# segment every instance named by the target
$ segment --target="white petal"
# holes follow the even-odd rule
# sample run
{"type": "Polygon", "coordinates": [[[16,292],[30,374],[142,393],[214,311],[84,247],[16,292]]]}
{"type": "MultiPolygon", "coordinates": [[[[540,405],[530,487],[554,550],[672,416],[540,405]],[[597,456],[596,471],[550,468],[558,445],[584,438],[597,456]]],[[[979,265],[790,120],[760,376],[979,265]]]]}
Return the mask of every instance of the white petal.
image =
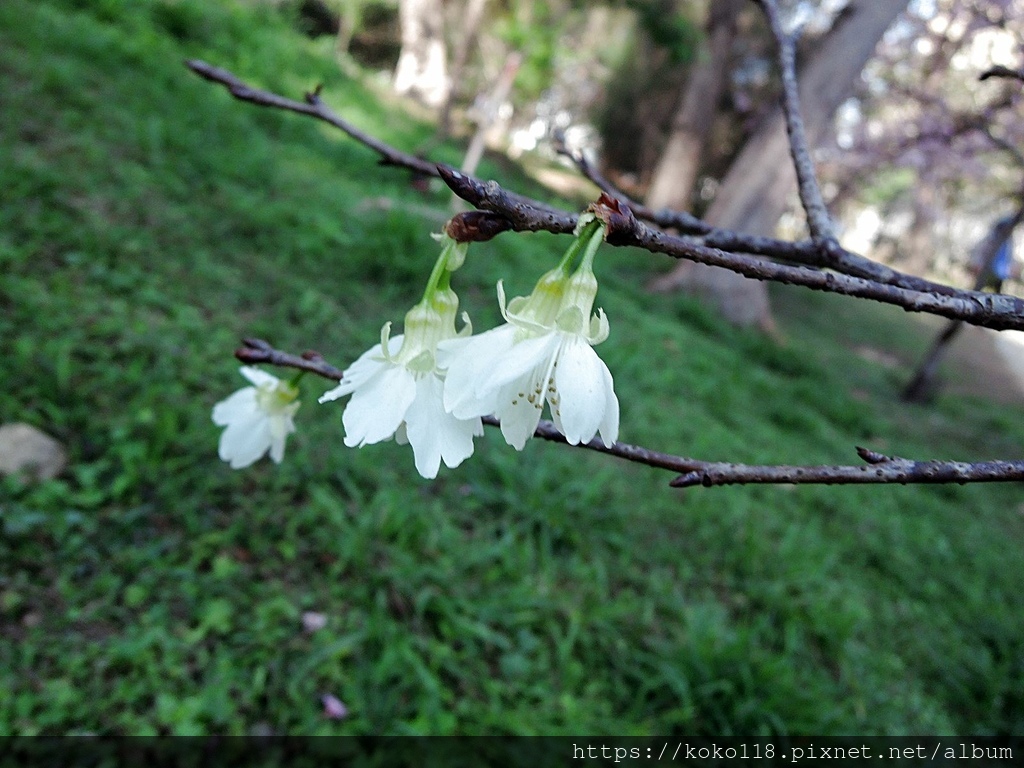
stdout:
{"type": "Polygon", "coordinates": [[[271,459],[276,463],[281,463],[284,453],[287,436],[296,430],[292,418],[293,410],[273,415],[269,420],[271,442],[270,449],[271,459]]]}
{"type": "Polygon", "coordinates": [[[429,375],[417,380],[417,396],[406,415],[406,434],[413,449],[417,471],[425,478],[436,478],[441,459],[450,468],[454,468],[473,453],[473,436],[483,431],[479,419],[460,420],[445,411],[443,403],[443,383],[438,376],[429,375]]]}
{"type": "Polygon", "coordinates": [[[240,368],[240,373],[254,385],[258,387],[262,385],[275,385],[280,382],[280,379],[261,369],[251,366],[244,366],[240,368]]]}
{"type": "Polygon", "coordinates": [[[550,333],[543,336],[524,340],[514,344],[500,359],[499,363],[477,384],[477,394],[482,397],[515,381],[529,376],[539,368],[547,367],[548,362],[556,352],[559,341],[558,333],[550,333]]]}
{"type": "MultiPolygon", "coordinates": [[[[397,355],[401,348],[404,340],[404,334],[399,334],[395,336],[389,336],[388,349],[389,356],[393,356],[397,355]]],[[[378,350],[380,349],[380,343],[374,347],[378,350]]],[[[363,355],[365,356],[374,350],[372,349],[363,355]]]]}
{"type": "Polygon", "coordinates": [[[569,443],[574,445],[592,440],[605,416],[606,404],[606,384],[603,371],[604,365],[592,348],[578,336],[570,336],[563,343],[554,373],[554,384],[557,395],[560,420],[563,433],[569,443]]]}
{"type": "Polygon", "coordinates": [[[349,394],[356,388],[349,382],[343,379],[339,385],[321,395],[318,399],[318,403],[322,404],[328,402],[336,400],[349,394]]]}
{"type": "Polygon", "coordinates": [[[455,468],[472,455],[474,450],[473,438],[484,433],[483,426],[480,417],[466,420],[458,419],[450,414],[445,414],[445,418],[442,424],[442,442],[441,453],[443,461],[448,468],[455,468]]]}
{"type": "Polygon", "coordinates": [[[395,442],[399,445],[404,445],[408,444],[407,429],[405,422],[403,421],[396,430],[394,437],[395,442]]]}
{"type": "Polygon", "coordinates": [[[235,392],[224,400],[217,403],[212,410],[212,421],[219,426],[226,426],[234,421],[246,418],[259,411],[256,401],[257,390],[253,387],[246,387],[235,392]]]}
{"type": "MultiPolygon", "coordinates": [[[[499,407],[495,415],[500,419],[501,431],[507,443],[519,451],[523,449],[528,439],[533,436],[543,410],[523,397],[518,397],[518,392],[507,396],[499,407]]],[[[511,390],[505,390],[506,395],[511,390]]]]}
{"type": "Polygon", "coordinates": [[[354,392],[343,414],[343,424],[346,432],[344,441],[347,446],[351,447],[377,443],[392,436],[401,423],[416,394],[416,383],[412,374],[403,366],[388,364],[379,368],[378,372],[354,392]]]}
{"type": "Polygon", "coordinates": [[[605,413],[599,429],[602,440],[606,447],[610,447],[617,441],[619,428],[619,403],[615,394],[612,375],[602,360],[601,362],[605,384],[605,390],[606,404],[605,413]]]}
{"type": "Polygon", "coordinates": [[[219,454],[221,459],[229,462],[233,470],[248,466],[263,456],[271,444],[269,419],[255,414],[251,419],[230,423],[222,435],[219,444],[219,454]]]}
{"type": "MultiPolygon", "coordinates": [[[[342,379],[340,383],[334,388],[321,395],[317,402],[321,404],[339,399],[352,393],[355,389],[357,385],[346,377],[342,379]]],[[[366,380],[364,379],[358,383],[361,384],[366,380]]]]}
{"type": "MultiPolygon", "coordinates": [[[[389,364],[385,362],[379,342],[365,352],[351,365],[344,371],[344,375],[338,386],[322,395],[317,402],[322,403],[335,400],[352,393],[377,373],[384,366],[389,364]]],[[[389,339],[388,350],[390,355],[395,355],[400,350],[403,338],[402,334],[389,339]]]]}
{"type": "Polygon", "coordinates": [[[440,342],[438,346],[438,367],[445,371],[444,407],[458,418],[467,419],[493,413],[495,405],[494,393],[482,398],[477,395],[477,387],[482,378],[501,364],[500,359],[513,346],[515,330],[512,326],[505,325],[468,339],[453,339],[440,342]]]}
{"type": "Polygon", "coordinates": [[[599,308],[596,313],[592,316],[590,323],[589,336],[588,340],[591,345],[596,345],[601,343],[608,338],[610,331],[609,323],[603,309],[599,308]]]}
{"type": "Polygon", "coordinates": [[[533,436],[548,396],[548,386],[557,357],[558,347],[558,337],[552,333],[550,348],[537,366],[517,379],[510,382],[500,390],[497,415],[501,423],[501,429],[507,443],[517,450],[522,450],[527,440],[533,436]]]}
{"type": "Polygon", "coordinates": [[[270,448],[270,456],[273,461],[278,464],[282,462],[284,454],[287,436],[287,434],[280,436],[273,435],[272,438],[270,448]]]}

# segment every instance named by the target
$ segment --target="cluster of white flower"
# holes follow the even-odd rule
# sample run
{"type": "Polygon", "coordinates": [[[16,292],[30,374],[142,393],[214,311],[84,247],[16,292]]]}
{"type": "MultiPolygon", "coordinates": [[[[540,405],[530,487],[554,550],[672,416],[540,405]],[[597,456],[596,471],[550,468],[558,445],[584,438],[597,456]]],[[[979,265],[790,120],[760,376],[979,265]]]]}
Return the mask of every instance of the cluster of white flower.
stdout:
{"type": "MultiPolygon", "coordinates": [[[[587,443],[598,434],[607,447],[618,439],[619,409],[611,374],[592,347],[608,338],[609,323],[602,309],[591,315],[598,287],[592,259],[603,239],[604,226],[590,215],[582,217],[577,236],[558,266],[540,279],[530,296],[506,299],[501,281],[496,288],[504,325],[475,336],[465,312],[462,332],[455,331],[459,300],[450,286],[450,274],[463,263],[467,247],[444,236],[444,247],[430,277],[422,300],[405,315],[404,334],[390,337],[390,321],[381,330],[381,340],[346,369],[339,385],[319,398],[321,403],[351,395],[342,417],[347,447],[360,447],[392,439],[412,447],[417,471],[425,478],[436,477],[441,462],[452,469],[474,453],[473,437],[483,434],[481,416],[497,416],[505,441],[519,451],[535,432],[546,402],[555,425],[570,444],[587,443]]],[[[280,463],[287,435],[294,430],[292,418],[298,408],[296,380],[285,382],[248,366],[241,371],[255,386],[238,391],[213,409],[213,422],[227,427],[220,441],[220,456],[235,469],[253,463],[269,449],[273,460],[280,463]]]]}
{"type": "Polygon", "coordinates": [[[273,462],[280,463],[283,458],[287,435],[295,431],[293,418],[300,405],[298,399],[298,389],[294,382],[285,382],[272,375],[254,367],[244,366],[239,371],[254,385],[239,390],[213,407],[212,420],[216,425],[226,427],[219,442],[219,456],[234,469],[244,468],[259,460],[269,449],[273,462]]]}

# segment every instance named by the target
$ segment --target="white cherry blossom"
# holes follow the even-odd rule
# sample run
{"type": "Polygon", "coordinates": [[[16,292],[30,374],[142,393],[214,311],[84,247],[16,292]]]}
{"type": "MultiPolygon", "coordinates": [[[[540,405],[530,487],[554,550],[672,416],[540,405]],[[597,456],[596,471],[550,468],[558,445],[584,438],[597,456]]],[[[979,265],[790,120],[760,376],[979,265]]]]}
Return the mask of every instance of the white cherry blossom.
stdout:
{"type": "Polygon", "coordinates": [[[590,316],[598,286],[591,264],[604,231],[596,220],[583,226],[581,234],[558,267],[542,277],[529,297],[516,297],[506,306],[503,285],[498,283],[499,304],[506,324],[471,338],[447,341],[440,343],[441,365],[447,369],[444,392],[444,407],[459,419],[493,414],[499,419],[506,442],[520,451],[534,433],[546,402],[550,407],[553,423],[572,445],[591,441],[598,432],[606,447],[618,440],[619,408],[611,374],[592,347],[608,338],[609,323],[602,309],[590,316]],[[570,275],[569,266],[581,247],[586,248],[580,267],[570,275]]]}
{"type": "MultiPolygon", "coordinates": [[[[416,469],[424,478],[436,478],[441,461],[453,469],[474,452],[473,438],[484,433],[480,417],[459,418],[447,411],[443,404],[443,372],[437,367],[437,343],[456,337],[455,322],[459,299],[448,286],[450,270],[460,264],[466,247],[450,243],[440,257],[429,282],[423,300],[406,314],[403,335],[390,337],[390,322],[382,327],[381,342],[367,351],[347,369],[339,385],[322,396],[321,403],[352,395],[342,417],[345,432],[344,443],[350,447],[362,447],[395,437],[397,442],[410,444],[413,450],[416,469]]],[[[470,331],[467,316],[463,315],[466,326],[465,333],[470,331]]]]}
{"type": "Polygon", "coordinates": [[[251,465],[269,451],[274,463],[280,463],[283,458],[287,436],[295,430],[293,418],[300,405],[297,387],[258,368],[245,366],[239,372],[254,385],[242,388],[214,406],[211,418],[216,425],[225,427],[219,442],[219,456],[235,470],[251,465]]]}

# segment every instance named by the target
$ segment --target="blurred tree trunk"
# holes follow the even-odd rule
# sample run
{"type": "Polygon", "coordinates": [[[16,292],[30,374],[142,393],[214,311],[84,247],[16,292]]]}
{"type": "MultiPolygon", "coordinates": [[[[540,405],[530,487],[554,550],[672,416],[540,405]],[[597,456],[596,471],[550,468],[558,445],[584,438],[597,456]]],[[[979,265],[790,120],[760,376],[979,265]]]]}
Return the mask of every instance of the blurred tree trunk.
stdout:
{"type": "Polygon", "coordinates": [[[359,26],[362,11],[361,4],[357,2],[352,2],[343,4],[339,17],[338,30],[335,45],[336,55],[345,56],[349,54],[349,49],[353,38],[359,26]]]}
{"type": "Polygon", "coordinates": [[[934,232],[939,213],[936,203],[935,188],[927,183],[927,171],[924,171],[920,180],[913,193],[913,219],[909,230],[903,238],[897,249],[897,259],[901,268],[914,274],[926,275],[934,263],[935,247],[934,232]]]}
{"type": "Polygon", "coordinates": [[[517,52],[512,52],[508,56],[493,90],[485,100],[479,114],[477,127],[460,169],[469,176],[474,174],[485,149],[488,131],[498,119],[501,107],[508,99],[517,74],[522,63],[522,55],[517,52]]]}
{"type": "MultiPolygon", "coordinates": [[[[1002,248],[1012,236],[1014,230],[1024,219],[1024,207],[1019,207],[1015,214],[998,219],[987,235],[976,247],[972,256],[971,266],[977,270],[973,290],[980,291],[990,288],[996,293],[1002,292],[1003,281],[1013,276],[1010,266],[996,264],[1002,248]]],[[[963,321],[954,320],[949,322],[938,335],[910,381],[900,394],[904,401],[925,403],[932,401],[938,389],[937,374],[939,365],[948,346],[964,326],[963,321]]],[[[1012,240],[1008,246],[1012,248],[1012,240]]]]}
{"type": "MultiPolygon", "coordinates": [[[[851,92],[858,77],[884,33],[908,4],[908,0],[851,0],[799,74],[802,113],[811,146],[820,143],[830,129],[833,113],[851,92]]],[[[772,235],[796,185],[783,115],[777,107],[751,136],[730,167],[705,218],[712,224],[756,235],[772,235]]],[[[758,325],[769,332],[774,326],[765,284],[719,268],[683,262],[674,271],[650,283],[651,290],[666,291],[684,287],[707,294],[718,306],[727,320],[738,325],[758,325]]]]}
{"type": "Polygon", "coordinates": [[[443,23],[444,18],[442,0],[399,0],[399,16],[401,32],[401,50],[395,73],[394,86],[398,93],[411,95],[431,107],[439,107],[445,102],[451,84],[448,78],[443,23]]]}
{"type": "Polygon", "coordinates": [[[670,208],[687,211],[700,166],[701,157],[725,82],[732,44],[736,34],[736,17],[745,0],[721,0],[711,5],[707,26],[706,50],[702,51],[700,60],[694,64],[682,92],[678,109],[674,117],[670,134],[664,150],[656,166],[645,202],[651,208],[670,208]]]}
{"type": "Polygon", "coordinates": [[[456,98],[458,97],[466,65],[478,34],[486,5],[488,0],[466,0],[463,11],[459,16],[462,22],[461,33],[455,47],[451,70],[451,86],[441,107],[436,140],[441,141],[447,139],[451,131],[451,111],[456,98]]]}

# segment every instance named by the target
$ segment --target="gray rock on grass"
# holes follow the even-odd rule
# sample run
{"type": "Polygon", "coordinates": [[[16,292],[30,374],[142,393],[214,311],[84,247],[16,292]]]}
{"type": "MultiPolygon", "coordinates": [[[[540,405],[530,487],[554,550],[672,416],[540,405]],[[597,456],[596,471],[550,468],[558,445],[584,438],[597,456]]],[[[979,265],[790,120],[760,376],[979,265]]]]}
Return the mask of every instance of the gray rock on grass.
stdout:
{"type": "Polygon", "coordinates": [[[23,474],[27,479],[46,480],[55,477],[63,471],[67,464],[67,455],[62,445],[56,440],[31,425],[23,423],[13,423],[0,426],[0,475],[23,474]]]}

